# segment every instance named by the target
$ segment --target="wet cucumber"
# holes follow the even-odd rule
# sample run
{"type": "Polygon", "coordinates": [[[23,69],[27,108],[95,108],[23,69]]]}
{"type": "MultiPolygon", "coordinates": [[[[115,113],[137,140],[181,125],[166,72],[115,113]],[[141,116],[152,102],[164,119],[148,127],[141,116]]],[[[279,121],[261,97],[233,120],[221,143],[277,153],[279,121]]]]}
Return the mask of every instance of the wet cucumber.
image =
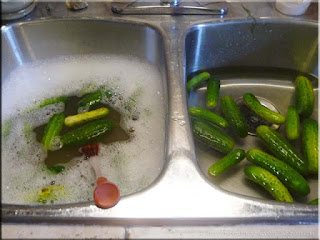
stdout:
{"type": "Polygon", "coordinates": [[[46,150],[51,150],[51,144],[52,140],[54,137],[59,135],[62,129],[64,122],[64,114],[62,113],[57,113],[59,114],[54,114],[50,119],[48,124],[46,125],[44,133],[42,140],[42,144],[43,143],[46,150]]]}
{"type": "Polygon", "coordinates": [[[244,150],[240,149],[236,149],[230,153],[226,156],[221,159],[217,162],[215,163],[209,168],[208,173],[211,176],[217,176],[240,162],[244,159],[246,155],[244,150]]]}
{"type": "Polygon", "coordinates": [[[314,199],[308,202],[307,204],[312,205],[318,205],[318,198],[317,198],[315,199],[314,199]]]}
{"type": "Polygon", "coordinates": [[[300,132],[300,120],[299,115],[295,107],[293,106],[289,106],[287,114],[286,123],[286,135],[289,140],[295,140],[299,138],[300,132]]]}
{"type": "Polygon", "coordinates": [[[262,125],[257,128],[256,132],[257,134],[272,153],[281,160],[285,162],[300,173],[300,174],[305,175],[308,173],[308,167],[307,163],[303,161],[303,160],[296,150],[277,132],[269,127],[265,125],[262,125]]]}
{"type": "Polygon", "coordinates": [[[267,170],[276,176],[277,176],[280,181],[287,187],[290,192],[302,196],[307,196],[310,192],[310,188],[308,184],[304,178],[294,169],[288,165],[284,162],[258,149],[252,149],[247,152],[247,157],[246,155],[247,160],[267,170]]]}
{"type": "Polygon", "coordinates": [[[210,78],[210,74],[208,72],[205,72],[201,73],[197,75],[188,81],[186,85],[187,86],[187,90],[190,92],[193,88],[195,88],[201,84],[203,82],[209,79],[210,78]]]}
{"type": "Polygon", "coordinates": [[[240,137],[243,138],[247,136],[248,134],[248,127],[243,115],[240,111],[240,109],[233,98],[229,96],[223,96],[221,100],[221,108],[224,115],[227,121],[231,127],[234,132],[240,137]]]}
{"type": "Polygon", "coordinates": [[[211,77],[208,81],[206,96],[206,99],[207,107],[213,109],[211,108],[215,108],[218,104],[219,98],[220,84],[220,80],[217,78],[215,78],[211,77]]]}
{"type": "Polygon", "coordinates": [[[306,118],[310,116],[312,114],[314,106],[314,97],[313,88],[311,83],[309,79],[303,76],[299,76],[296,78],[295,85],[295,95],[297,111],[304,117],[306,118]]]}
{"type": "Polygon", "coordinates": [[[233,149],[234,145],[234,141],[225,133],[223,132],[218,128],[199,120],[193,119],[192,122],[192,127],[195,138],[199,141],[220,152],[225,153],[229,152],[233,149]]]}
{"type": "Polygon", "coordinates": [[[260,167],[254,166],[250,165],[252,166],[246,166],[244,170],[245,175],[251,180],[256,183],[263,187],[265,189],[273,196],[275,200],[283,202],[289,202],[287,203],[293,202],[293,199],[288,190],[281,182],[279,179],[268,171],[260,167]]]}
{"type": "Polygon", "coordinates": [[[189,112],[192,117],[194,117],[209,121],[209,122],[222,128],[227,128],[228,126],[228,124],[226,120],[220,116],[212,112],[200,107],[189,107],[189,112]]]}
{"type": "Polygon", "coordinates": [[[45,100],[39,103],[39,108],[45,107],[45,106],[53,104],[60,102],[66,103],[69,99],[70,98],[63,96],[59,96],[61,97],[56,97],[48,99],[45,100]]]}
{"type": "Polygon", "coordinates": [[[244,94],[243,98],[246,105],[248,107],[258,115],[265,120],[271,123],[277,124],[279,125],[284,123],[285,121],[285,116],[269,109],[261,104],[259,100],[252,94],[251,93],[248,93],[244,94]]]}
{"type": "Polygon", "coordinates": [[[62,136],[61,137],[61,142],[63,146],[74,145],[79,145],[88,143],[100,136],[109,132],[113,129],[114,125],[113,122],[104,120],[99,120],[88,124],[69,132],[62,136]]]}
{"type": "Polygon", "coordinates": [[[64,121],[65,125],[69,127],[81,124],[89,121],[94,120],[101,118],[105,116],[109,113],[109,109],[105,108],[100,108],[95,110],[87,112],[86,112],[71,116],[68,116],[64,121]]]}
{"type": "Polygon", "coordinates": [[[303,155],[306,161],[308,162],[309,166],[309,172],[313,174],[318,174],[318,143],[319,145],[318,138],[318,124],[315,120],[311,119],[306,119],[303,121],[302,128],[302,149],[303,155]]]}
{"type": "Polygon", "coordinates": [[[104,92],[102,90],[98,90],[98,91],[91,93],[86,96],[79,102],[78,107],[78,112],[84,112],[89,110],[90,106],[91,106],[99,102],[103,99],[104,92]]]}

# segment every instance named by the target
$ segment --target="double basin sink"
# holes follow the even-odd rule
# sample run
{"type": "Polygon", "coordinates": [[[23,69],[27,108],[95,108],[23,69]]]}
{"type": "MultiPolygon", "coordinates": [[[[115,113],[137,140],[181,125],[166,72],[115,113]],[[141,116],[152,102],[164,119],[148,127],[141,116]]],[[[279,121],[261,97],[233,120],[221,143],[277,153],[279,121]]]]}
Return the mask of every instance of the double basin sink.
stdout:
{"type": "MultiPolygon", "coordinates": [[[[158,67],[162,77],[162,83],[165,94],[164,103],[166,110],[165,146],[161,146],[165,151],[162,171],[153,183],[141,191],[122,197],[119,203],[111,209],[101,209],[95,206],[93,202],[84,202],[59,205],[17,205],[4,203],[2,207],[4,219],[8,221],[73,221],[89,222],[101,221],[113,224],[206,224],[273,223],[288,224],[316,224],[318,216],[318,207],[301,203],[282,203],[274,201],[259,187],[245,180],[243,172],[245,161],[219,178],[213,179],[207,175],[207,171],[210,165],[223,155],[198,143],[194,142],[188,114],[188,106],[205,106],[205,87],[201,87],[190,94],[186,93],[185,83],[195,72],[210,71],[221,79],[221,96],[229,95],[238,100],[245,92],[251,92],[271,103],[281,114],[286,114],[287,107],[293,100],[294,78],[298,72],[308,74],[313,82],[316,99],[318,99],[318,23],[278,19],[236,20],[213,22],[203,22],[187,26],[174,38],[160,27],[133,21],[113,21],[86,19],[76,20],[44,20],[19,23],[2,27],[2,60],[3,82],[15,67],[37,60],[43,60],[64,55],[91,54],[116,54],[141,58],[158,67]]],[[[248,150],[254,147],[261,147],[254,136],[250,136],[243,140],[236,140],[237,146],[248,150]]],[[[318,196],[318,180],[312,178],[309,182],[311,189],[310,197],[298,200],[305,203],[318,196]]],[[[318,102],[316,101],[313,118],[318,119],[318,102]]],[[[279,131],[284,131],[282,126],[279,131]]]]}

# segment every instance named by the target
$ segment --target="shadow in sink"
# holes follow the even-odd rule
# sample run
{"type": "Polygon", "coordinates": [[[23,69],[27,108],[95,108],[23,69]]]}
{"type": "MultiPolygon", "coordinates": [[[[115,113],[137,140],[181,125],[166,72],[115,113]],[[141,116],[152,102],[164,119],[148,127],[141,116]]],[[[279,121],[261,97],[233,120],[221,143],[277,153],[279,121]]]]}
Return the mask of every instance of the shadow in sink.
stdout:
{"type": "MultiPolygon", "coordinates": [[[[64,112],[65,116],[77,114],[78,103],[83,96],[102,89],[107,91],[106,97],[102,97],[99,107],[110,107],[108,118],[121,126],[120,130],[109,133],[116,134],[125,131],[126,137],[114,136],[125,141],[116,141],[106,140],[106,144],[100,144],[100,158],[102,175],[118,185],[122,196],[133,194],[151,185],[161,173],[165,164],[166,154],[165,140],[166,136],[167,96],[166,85],[167,75],[163,37],[158,30],[142,24],[88,20],[43,20],[10,25],[2,28],[2,124],[8,127],[6,137],[2,136],[2,198],[4,204],[72,203],[93,201],[93,189],[96,185],[94,171],[76,148],[72,160],[60,159],[52,159],[45,161],[47,154],[41,143],[41,136],[37,140],[34,129],[42,125],[41,135],[44,131],[44,126],[55,112],[64,112]],[[53,104],[38,108],[41,101],[60,96],[68,96],[70,101],[59,106],[53,104]],[[64,171],[57,174],[50,172],[46,165],[50,161],[64,167],[64,171]]],[[[60,135],[66,134],[71,130],[65,125],[60,135]]],[[[60,153],[53,157],[64,158],[60,153]]]]}
{"type": "MultiPolygon", "coordinates": [[[[297,75],[304,74],[312,81],[316,102],[312,118],[318,121],[318,81],[317,77],[318,71],[317,55],[318,51],[317,24],[313,23],[305,23],[290,21],[260,20],[255,24],[249,21],[243,21],[220,23],[212,23],[196,25],[190,29],[186,36],[185,44],[186,78],[188,79],[200,72],[207,71],[221,80],[220,97],[229,95],[239,102],[244,94],[249,92],[269,102],[282,114],[286,115],[288,106],[294,103],[294,81],[297,75]]],[[[243,172],[243,166],[250,164],[246,159],[235,167],[215,178],[208,176],[208,168],[225,155],[220,153],[198,142],[195,142],[196,152],[199,166],[204,175],[217,185],[225,190],[238,194],[267,199],[272,199],[268,193],[255,184],[248,181],[243,172]]],[[[235,148],[241,148],[247,151],[253,148],[258,148],[267,151],[259,139],[255,136],[250,135],[244,139],[239,139],[228,128],[227,133],[237,142],[235,148]]],[[[206,107],[206,83],[194,91],[189,92],[188,105],[206,107]]],[[[318,177],[308,177],[307,180],[310,185],[311,193],[305,198],[294,197],[296,201],[304,203],[318,197],[318,177]]],[[[282,125],[278,130],[283,136],[286,127],[282,125]]],[[[299,150],[302,144],[298,141],[292,144],[299,150]]],[[[222,115],[219,104],[213,111],[222,115]]]]}

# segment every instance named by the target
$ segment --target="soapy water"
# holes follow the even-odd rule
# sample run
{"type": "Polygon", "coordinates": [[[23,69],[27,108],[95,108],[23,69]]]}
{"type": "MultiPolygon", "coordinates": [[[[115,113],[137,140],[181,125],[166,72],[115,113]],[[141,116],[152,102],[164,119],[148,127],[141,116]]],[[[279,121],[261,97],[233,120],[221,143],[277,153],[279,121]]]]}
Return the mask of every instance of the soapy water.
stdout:
{"type": "Polygon", "coordinates": [[[58,174],[54,174],[48,171],[44,162],[47,154],[41,143],[36,141],[36,134],[31,130],[48,122],[51,116],[55,113],[64,111],[64,103],[49,105],[40,109],[33,109],[37,104],[43,100],[51,97],[75,95],[79,96],[103,87],[113,92],[113,96],[108,103],[122,115],[121,125],[131,136],[130,140],[123,142],[117,142],[100,146],[101,167],[102,173],[108,180],[117,184],[122,196],[137,192],[151,184],[161,172],[164,162],[165,118],[165,103],[161,76],[159,71],[155,66],[136,58],[105,55],[85,55],[64,57],[43,61],[37,61],[16,68],[2,83],[2,203],[19,204],[37,204],[40,189],[50,185],[63,186],[64,190],[60,197],[54,200],[54,203],[67,203],[89,201],[93,200],[93,191],[96,184],[94,172],[89,163],[83,156],[77,157],[64,165],[66,170],[58,174]]]}

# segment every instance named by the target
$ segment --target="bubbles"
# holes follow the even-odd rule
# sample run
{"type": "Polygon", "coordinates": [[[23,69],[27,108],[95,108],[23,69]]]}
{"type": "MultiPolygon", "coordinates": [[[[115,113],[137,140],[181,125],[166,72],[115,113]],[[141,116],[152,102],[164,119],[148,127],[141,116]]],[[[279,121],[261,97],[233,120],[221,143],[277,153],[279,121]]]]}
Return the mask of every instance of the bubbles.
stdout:
{"type": "Polygon", "coordinates": [[[61,138],[60,136],[56,136],[52,138],[50,145],[50,150],[52,151],[56,151],[62,148],[63,146],[62,141],[61,143],[61,138]]]}
{"type": "MultiPolygon", "coordinates": [[[[71,56],[27,64],[14,70],[2,86],[2,123],[7,119],[13,119],[8,136],[2,143],[2,186],[4,190],[2,196],[4,203],[19,204],[36,204],[37,194],[44,186],[63,186],[65,194],[62,198],[54,200],[54,204],[86,201],[92,200],[95,183],[94,171],[86,160],[80,156],[65,164],[65,171],[56,175],[48,171],[44,163],[47,153],[42,144],[37,141],[35,134],[31,134],[30,143],[26,144],[24,133],[24,123],[28,122],[31,128],[47,123],[53,114],[64,111],[64,104],[49,105],[41,109],[33,109],[35,105],[47,98],[70,95],[82,95],[102,87],[109,92],[108,97],[103,100],[109,104],[113,102],[113,107],[122,114],[121,124],[124,129],[130,129],[132,137],[129,141],[100,146],[100,153],[102,174],[118,185],[122,196],[136,192],[148,186],[160,173],[164,163],[165,117],[165,106],[160,72],[156,67],[139,59],[100,55],[87,55],[83,56],[71,56]],[[135,99],[135,105],[134,112],[130,113],[123,106],[133,95],[135,99]],[[112,95],[117,92],[117,96],[112,95]]],[[[58,150],[61,146],[58,137],[55,140],[58,150]]],[[[52,204],[50,200],[44,204],[52,204]]]]}

